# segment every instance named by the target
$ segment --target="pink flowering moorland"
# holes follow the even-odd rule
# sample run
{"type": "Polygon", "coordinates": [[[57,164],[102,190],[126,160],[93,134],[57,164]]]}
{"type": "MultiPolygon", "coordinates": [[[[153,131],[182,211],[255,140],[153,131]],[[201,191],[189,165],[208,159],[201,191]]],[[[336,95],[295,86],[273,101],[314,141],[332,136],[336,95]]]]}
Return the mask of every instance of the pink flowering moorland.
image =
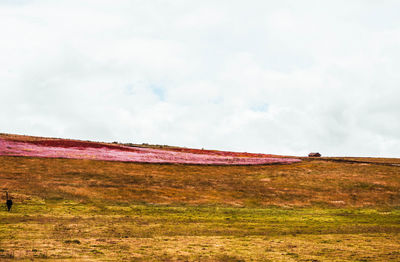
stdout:
{"type": "Polygon", "coordinates": [[[71,140],[59,139],[25,140],[0,138],[0,155],[37,157],[60,158],[85,159],[148,163],[167,163],[190,164],[219,165],[257,165],[264,164],[283,163],[287,164],[301,161],[302,160],[291,158],[279,158],[261,154],[240,153],[217,151],[189,149],[181,149],[167,150],[137,147],[131,147],[119,145],[71,140]]]}

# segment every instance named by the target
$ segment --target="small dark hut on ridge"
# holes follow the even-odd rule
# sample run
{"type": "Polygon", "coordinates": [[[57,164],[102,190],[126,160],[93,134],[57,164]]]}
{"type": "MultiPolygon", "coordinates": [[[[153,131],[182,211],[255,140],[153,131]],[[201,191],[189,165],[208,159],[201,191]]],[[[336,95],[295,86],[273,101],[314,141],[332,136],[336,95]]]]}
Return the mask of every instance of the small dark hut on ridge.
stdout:
{"type": "Polygon", "coordinates": [[[308,157],[321,157],[321,154],[318,152],[312,152],[308,154],[308,157]]]}

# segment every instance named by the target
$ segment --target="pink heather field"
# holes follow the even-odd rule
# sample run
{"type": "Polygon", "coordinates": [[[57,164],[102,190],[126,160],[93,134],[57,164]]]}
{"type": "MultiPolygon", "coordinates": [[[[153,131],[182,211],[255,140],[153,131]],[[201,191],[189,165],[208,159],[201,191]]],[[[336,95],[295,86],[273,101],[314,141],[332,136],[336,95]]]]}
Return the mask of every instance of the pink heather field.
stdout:
{"type": "Polygon", "coordinates": [[[252,165],[275,164],[288,164],[302,161],[300,159],[290,158],[258,157],[241,157],[233,156],[232,152],[226,152],[220,151],[219,155],[212,154],[179,152],[167,150],[147,148],[122,146],[123,145],[113,145],[101,143],[57,139],[59,140],[47,140],[25,141],[0,138],[0,155],[11,156],[23,156],[34,157],[57,158],[86,159],[98,160],[115,161],[145,163],[166,163],[189,164],[218,165],[252,165]]]}

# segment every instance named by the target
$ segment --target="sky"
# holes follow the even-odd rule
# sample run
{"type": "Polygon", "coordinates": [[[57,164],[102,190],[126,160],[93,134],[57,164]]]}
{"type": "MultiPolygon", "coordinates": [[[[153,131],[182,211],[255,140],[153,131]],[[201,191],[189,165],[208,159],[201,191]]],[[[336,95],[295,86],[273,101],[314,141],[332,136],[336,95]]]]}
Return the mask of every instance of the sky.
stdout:
{"type": "Polygon", "coordinates": [[[118,0],[0,0],[0,132],[8,133],[102,141],[161,144],[200,148],[293,155],[305,155],[311,152],[319,152],[324,156],[363,156],[400,157],[400,1],[380,0],[293,1],[251,0],[118,0]]]}

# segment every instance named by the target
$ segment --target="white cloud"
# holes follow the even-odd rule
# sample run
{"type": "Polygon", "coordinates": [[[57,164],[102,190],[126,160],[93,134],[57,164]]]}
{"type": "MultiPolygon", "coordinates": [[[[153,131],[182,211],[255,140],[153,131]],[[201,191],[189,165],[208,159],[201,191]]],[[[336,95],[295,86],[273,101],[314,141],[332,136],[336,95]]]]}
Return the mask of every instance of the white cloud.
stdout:
{"type": "Polygon", "coordinates": [[[400,6],[397,1],[337,1],[328,3],[319,1],[215,1],[86,1],[37,1],[0,1],[0,104],[1,132],[112,141],[142,142],[257,152],[303,155],[311,151],[320,151],[325,155],[399,156],[400,136],[399,76],[400,62],[400,19],[396,12],[400,6]]]}

